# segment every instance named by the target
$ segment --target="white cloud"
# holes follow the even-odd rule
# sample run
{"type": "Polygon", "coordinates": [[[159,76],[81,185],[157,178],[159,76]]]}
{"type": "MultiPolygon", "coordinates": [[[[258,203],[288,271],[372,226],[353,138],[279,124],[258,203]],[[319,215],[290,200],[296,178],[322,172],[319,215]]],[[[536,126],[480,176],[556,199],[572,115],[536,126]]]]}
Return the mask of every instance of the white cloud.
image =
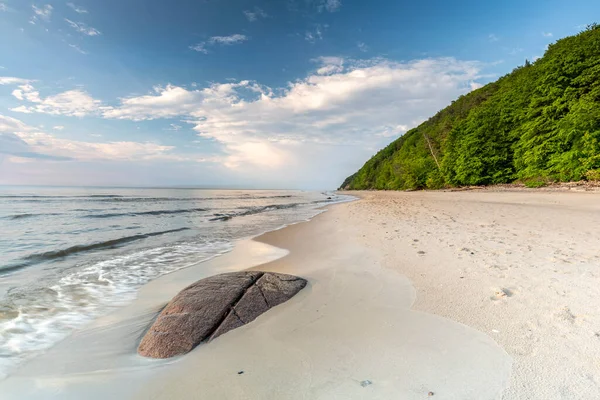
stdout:
{"type": "Polygon", "coordinates": [[[322,56],[312,60],[311,61],[323,64],[324,65],[332,65],[330,64],[337,65],[343,65],[345,60],[341,57],[333,56],[322,56]]]}
{"type": "Polygon", "coordinates": [[[344,69],[344,59],[340,57],[320,57],[312,61],[322,64],[316,71],[318,75],[330,75],[334,73],[341,73],[344,69]]]}
{"type": "Polygon", "coordinates": [[[492,34],[488,35],[488,40],[491,42],[498,42],[499,40],[499,39],[495,34],[492,34]]]}
{"type": "Polygon", "coordinates": [[[65,19],[65,20],[72,28],[81,33],[88,36],[94,36],[101,35],[101,32],[96,29],[92,27],[90,27],[85,24],[81,22],[75,22],[66,18],[65,19]]]}
{"type": "Polygon", "coordinates": [[[260,18],[267,18],[268,14],[258,7],[255,6],[253,10],[254,11],[247,10],[243,11],[244,14],[249,22],[253,22],[259,19],[260,18]]]}
{"type": "Polygon", "coordinates": [[[39,7],[32,5],[32,9],[34,13],[29,22],[35,25],[38,20],[49,21],[51,17],[53,9],[54,8],[50,5],[49,4],[39,7]]]}
{"type": "Polygon", "coordinates": [[[336,73],[338,73],[343,71],[343,67],[342,66],[334,65],[326,65],[317,69],[317,74],[320,75],[330,75],[336,73]]]}
{"type": "Polygon", "coordinates": [[[59,126],[54,126],[53,128],[54,130],[58,130],[60,131],[64,129],[64,126],[57,125],[59,126]]]}
{"type": "Polygon", "coordinates": [[[175,148],[171,146],[166,146],[148,142],[133,142],[129,141],[107,142],[88,142],[58,138],[53,135],[46,133],[19,120],[0,114],[0,144],[11,143],[11,150],[0,148],[6,153],[17,155],[26,155],[26,157],[56,160],[72,159],[85,161],[96,160],[108,160],[112,161],[133,160],[170,159],[177,157],[170,152],[175,148]]]}
{"type": "Polygon", "coordinates": [[[547,37],[553,37],[553,34],[550,32],[542,32],[542,36],[547,37]]]}
{"type": "Polygon", "coordinates": [[[206,44],[205,42],[202,42],[198,43],[189,47],[190,49],[204,54],[208,54],[208,50],[206,48],[206,44]]]}
{"type": "MultiPolygon", "coordinates": [[[[462,94],[479,87],[481,64],[448,58],[423,59],[410,62],[395,62],[383,59],[354,60],[337,57],[321,57],[315,60],[315,71],[303,79],[291,82],[283,87],[272,88],[247,80],[211,84],[207,87],[158,86],[146,95],[122,98],[116,106],[107,106],[81,90],[73,90],[45,97],[35,89],[33,81],[11,78],[7,83],[18,85],[16,94],[26,102],[19,111],[77,116],[98,115],[106,118],[138,121],[176,118],[192,127],[202,141],[211,140],[214,145],[209,156],[176,152],[174,148],[154,143],[124,142],[92,143],[62,139],[27,126],[14,119],[2,119],[0,123],[10,127],[34,152],[81,160],[92,159],[190,161],[209,161],[216,167],[223,166],[240,181],[280,182],[315,187],[317,183],[323,187],[335,185],[340,178],[353,170],[390,141],[431,116],[462,94]]],[[[173,123],[168,130],[178,131],[183,124],[173,123]]]]}
{"type": "Polygon", "coordinates": [[[480,65],[475,62],[463,62],[451,58],[427,59],[404,63],[378,59],[362,61],[346,61],[337,57],[324,57],[317,60],[321,65],[316,74],[290,84],[286,88],[271,89],[255,82],[217,83],[201,90],[190,90],[176,86],[156,87],[154,94],[123,99],[120,106],[104,111],[104,117],[138,120],[184,116],[201,137],[212,140],[220,144],[227,155],[222,161],[226,166],[248,174],[251,169],[279,168],[277,174],[297,174],[303,168],[322,168],[327,159],[341,152],[360,152],[362,157],[366,157],[388,141],[432,115],[459,96],[477,87],[480,65]],[[308,167],[304,161],[309,158],[315,162],[308,167]]]}
{"type": "Polygon", "coordinates": [[[8,6],[4,3],[0,3],[0,12],[5,12],[9,11],[9,10],[8,6]]]}
{"type": "Polygon", "coordinates": [[[15,89],[11,94],[16,98],[19,100],[23,101],[24,100],[23,91],[18,89],[15,89]]]}
{"type": "Polygon", "coordinates": [[[34,129],[21,121],[17,119],[0,114],[0,132],[8,132],[12,133],[19,132],[24,132],[29,131],[34,129]]]}
{"type": "Polygon", "coordinates": [[[314,30],[310,31],[306,31],[304,37],[306,41],[313,43],[318,40],[322,40],[323,38],[323,32],[328,26],[327,24],[323,25],[321,25],[317,24],[314,29],[314,30]]]}
{"type": "Polygon", "coordinates": [[[234,35],[224,36],[214,36],[209,39],[208,43],[213,44],[218,44],[229,45],[238,44],[248,40],[248,39],[245,35],[239,34],[232,34],[234,35]]]}
{"type": "Polygon", "coordinates": [[[243,43],[243,42],[248,40],[247,36],[240,34],[235,34],[227,36],[214,36],[210,38],[207,41],[198,43],[189,47],[190,49],[204,54],[208,54],[208,50],[207,47],[217,45],[231,45],[243,43]]]}
{"type": "Polygon", "coordinates": [[[90,54],[86,51],[85,51],[78,46],[74,44],[69,44],[69,47],[73,48],[73,49],[81,54],[85,55],[90,54]]]}
{"type": "Polygon", "coordinates": [[[321,12],[325,10],[329,12],[334,12],[338,11],[341,7],[342,3],[341,0],[320,0],[318,3],[317,8],[319,12],[321,12]]]}
{"type": "Polygon", "coordinates": [[[32,108],[29,108],[23,105],[9,109],[11,110],[11,111],[28,114],[32,114],[33,112],[32,108]]]}
{"type": "Polygon", "coordinates": [[[32,81],[25,79],[13,77],[0,77],[0,85],[6,85],[23,84],[27,84],[32,81]]]}
{"type": "Polygon", "coordinates": [[[367,52],[369,49],[367,45],[363,42],[357,42],[357,46],[359,50],[363,52],[367,52]]]}
{"type": "Polygon", "coordinates": [[[170,126],[171,127],[166,129],[166,130],[173,131],[178,131],[182,129],[183,127],[180,125],[175,124],[171,123],[170,126]]]}
{"type": "Polygon", "coordinates": [[[87,142],[58,138],[52,135],[39,132],[18,135],[36,151],[56,156],[88,161],[93,160],[138,160],[163,158],[168,155],[166,153],[174,149],[174,146],[164,146],[153,143],[124,141],[97,143],[99,142],[87,142]]]}
{"type": "Polygon", "coordinates": [[[238,83],[217,84],[203,89],[190,91],[184,88],[171,85],[154,87],[153,94],[142,96],[121,99],[121,106],[105,110],[103,114],[106,118],[127,119],[137,121],[161,118],[170,118],[183,115],[191,115],[201,105],[231,104],[235,99],[237,94],[236,89],[242,87],[257,91],[260,89],[248,81],[242,81],[238,83]]]}
{"type": "Polygon", "coordinates": [[[76,12],[80,14],[87,14],[88,12],[87,10],[83,8],[72,3],[67,3],[67,6],[74,10],[76,12]]]}
{"type": "Polygon", "coordinates": [[[81,117],[98,112],[100,110],[104,109],[99,100],[93,99],[87,92],[77,89],[71,90],[42,98],[39,93],[31,84],[27,83],[22,85],[17,89],[12,92],[12,95],[19,100],[34,103],[28,106],[22,105],[11,109],[11,111],[26,113],[32,113],[34,112],[55,115],[60,115],[81,117]]]}

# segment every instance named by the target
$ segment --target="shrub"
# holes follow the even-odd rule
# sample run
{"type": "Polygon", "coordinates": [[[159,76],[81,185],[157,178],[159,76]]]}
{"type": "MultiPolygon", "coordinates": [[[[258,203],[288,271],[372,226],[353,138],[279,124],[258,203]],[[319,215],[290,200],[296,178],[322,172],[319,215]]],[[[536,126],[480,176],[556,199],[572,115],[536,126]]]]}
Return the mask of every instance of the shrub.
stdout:
{"type": "Polygon", "coordinates": [[[596,169],[594,170],[590,170],[585,173],[585,176],[588,181],[600,181],[600,169],[596,169]]]}
{"type": "Polygon", "coordinates": [[[547,186],[549,182],[547,178],[541,177],[536,177],[534,178],[529,178],[522,181],[525,186],[529,188],[538,188],[542,187],[547,186]]]}

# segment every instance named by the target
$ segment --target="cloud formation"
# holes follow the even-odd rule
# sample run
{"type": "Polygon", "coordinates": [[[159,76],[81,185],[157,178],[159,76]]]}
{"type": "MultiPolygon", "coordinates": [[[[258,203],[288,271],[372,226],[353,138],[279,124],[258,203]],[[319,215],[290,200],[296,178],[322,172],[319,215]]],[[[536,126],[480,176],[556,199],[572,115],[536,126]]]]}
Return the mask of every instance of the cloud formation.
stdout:
{"type": "Polygon", "coordinates": [[[248,10],[244,10],[243,12],[249,22],[253,22],[256,21],[260,18],[267,18],[268,14],[258,7],[255,6],[253,10],[253,11],[248,10]]]}
{"type": "Polygon", "coordinates": [[[60,115],[81,117],[95,113],[103,109],[100,101],[93,98],[87,93],[79,89],[70,90],[43,98],[33,85],[27,80],[14,80],[18,78],[13,78],[12,83],[22,83],[17,89],[13,90],[12,94],[16,99],[30,103],[29,105],[22,105],[11,109],[11,111],[26,113],[41,113],[53,115],[60,115]]]}
{"type": "Polygon", "coordinates": [[[317,8],[319,12],[327,11],[330,12],[335,12],[339,10],[341,8],[342,4],[341,0],[320,0],[317,5],[317,8]]]}
{"type": "Polygon", "coordinates": [[[208,54],[208,47],[216,45],[231,45],[240,44],[248,40],[247,36],[240,34],[234,34],[227,36],[212,36],[209,40],[198,43],[189,47],[190,49],[204,54],[208,54]]]}
{"type": "Polygon", "coordinates": [[[65,18],[65,20],[69,26],[70,26],[78,32],[88,36],[96,36],[101,35],[101,32],[96,29],[92,27],[87,26],[85,23],[81,22],[75,22],[69,19],[65,18]]]}
{"type": "Polygon", "coordinates": [[[86,51],[85,51],[78,46],[74,44],[69,44],[68,43],[69,47],[73,48],[73,49],[81,54],[85,55],[90,54],[86,51]]]}
{"type": "Polygon", "coordinates": [[[334,73],[341,73],[344,69],[343,65],[345,60],[340,57],[333,57],[320,57],[313,60],[315,62],[321,65],[316,72],[319,75],[330,75],[334,73]]]}
{"type": "Polygon", "coordinates": [[[51,5],[48,4],[43,6],[39,7],[32,5],[33,14],[34,13],[29,22],[32,24],[36,24],[39,20],[47,21],[51,21],[50,20],[52,14],[53,8],[51,5]]]}
{"type": "Polygon", "coordinates": [[[369,48],[364,42],[357,42],[357,46],[360,51],[363,52],[368,52],[369,48]]]}
{"type": "Polygon", "coordinates": [[[166,146],[153,143],[124,141],[98,143],[64,139],[46,133],[35,127],[30,126],[17,119],[0,114],[0,153],[19,157],[52,160],[80,160],[84,161],[97,160],[121,161],[128,160],[167,159],[177,157],[170,153],[174,146],[166,146]]]}
{"type": "Polygon", "coordinates": [[[87,10],[82,7],[76,5],[72,3],[67,3],[67,6],[74,10],[76,12],[80,14],[87,14],[88,12],[87,10]]]}
{"type": "Polygon", "coordinates": [[[313,43],[317,41],[318,40],[322,40],[323,38],[323,31],[328,28],[328,25],[326,24],[323,25],[317,24],[314,29],[309,31],[309,30],[306,31],[304,37],[306,41],[313,43]]]}
{"type": "MultiPolygon", "coordinates": [[[[183,124],[189,124],[201,139],[212,142],[211,156],[207,157],[152,143],[124,142],[94,143],[71,141],[20,126],[17,133],[35,152],[79,159],[149,160],[153,159],[188,162],[209,161],[221,171],[228,170],[236,174],[236,179],[246,177],[256,182],[257,176],[268,176],[271,181],[288,182],[315,187],[324,168],[330,171],[325,179],[331,179],[339,173],[357,168],[356,162],[365,160],[396,137],[430,117],[460,95],[479,87],[480,63],[446,58],[421,59],[409,62],[396,62],[384,59],[357,60],[338,57],[318,57],[314,71],[304,78],[273,88],[248,80],[213,83],[206,87],[167,85],[156,86],[147,94],[121,98],[114,104],[98,101],[80,88],[44,97],[34,87],[35,82],[13,78],[4,80],[17,86],[12,95],[24,103],[14,111],[80,116],[91,115],[109,119],[140,121],[167,119],[175,136],[183,124]]],[[[19,120],[5,120],[5,124],[19,125],[19,120]]],[[[330,186],[336,182],[324,181],[322,187],[330,186]]]]}
{"type": "Polygon", "coordinates": [[[13,77],[0,77],[0,85],[8,85],[23,84],[21,85],[27,84],[32,81],[25,79],[13,77]]]}
{"type": "Polygon", "coordinates": [[[34,151],[29,144],[18,136],[15,132],[21,132],[23,135],[36,129],[27,125],[21,121],[11,117],[5,116],[0,114],[0,162],[2,162],[6,156],[12,156],[30,159],[63,160],[65,160],[69,158],[58,156],[45,154],[34,151]]]}
{"type": "Polygon", "coordinates": [[[231,45],[240,43],[245,41],[249,39],[245,35],[239,34],[232,34],[234,35],[224,36],[214,36],[210,38],[208,42],[211,44],[216,44],[231,45]]]}
{"type": "Polygon", "coordinates": [[[106,118],[132,119],[136,121],[164,118],[182,117],[192,124],[199,136],[216,141],[227,155],[222,161],[228,168],[292,168],[311,153],[328,146],[358,146],[367,151],[373,151],[389,138],[398,136],[430,116],[460,95],[478,87],[479,63],[463,62],[451,58],[429,59],[401,63],[378,59],[366,61],[344,60],[338,57],[325,57],[317,60],[321,65],[315,74],[291,83],[285,88],[270,88],[251,81],[228,83],[216,83],[204,89],[192,90],[177,86],[156,87],[152,94],[123,99],[119,105],[103,112],[106,118]]]}

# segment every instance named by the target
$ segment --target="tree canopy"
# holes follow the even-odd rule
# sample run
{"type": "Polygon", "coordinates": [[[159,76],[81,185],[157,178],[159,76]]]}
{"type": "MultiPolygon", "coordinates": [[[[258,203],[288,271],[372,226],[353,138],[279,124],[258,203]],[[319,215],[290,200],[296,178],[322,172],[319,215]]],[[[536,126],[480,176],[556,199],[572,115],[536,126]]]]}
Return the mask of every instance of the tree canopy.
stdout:
{"type": "Polygon", "coordinates": [[[432,188],[450,186],[499,184],[520,181],[533,186],[551,181],[569,181],[600,178],[600,26],[593,24],[577,35],[562,39],[550,45],[542,58],[519,67],[500,79],[462,96],[424,123],[409,131],[372,157],[360,170],[345,180],[341,187],[347,189],[379,189],[390,190],[432,188]]]}

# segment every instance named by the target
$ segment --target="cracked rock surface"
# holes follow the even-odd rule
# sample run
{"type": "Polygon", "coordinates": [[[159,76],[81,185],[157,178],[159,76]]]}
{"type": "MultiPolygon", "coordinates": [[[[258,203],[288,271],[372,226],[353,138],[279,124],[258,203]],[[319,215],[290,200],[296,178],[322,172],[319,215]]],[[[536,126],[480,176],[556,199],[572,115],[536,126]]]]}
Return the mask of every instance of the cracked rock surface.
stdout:
{"type": "Polygon", "coordinates": [[[142,339],[138,349],[139,355],[155,358],[167,358],[187,353],[202,342],[209,341],[227,332],[250,322],[271,308],[288,300],[306,286],[306,280],[295,276],[270,272],[250,271],[227,273],[203,279],[185,288],[170,301],[160,314],[142,339]]]}

